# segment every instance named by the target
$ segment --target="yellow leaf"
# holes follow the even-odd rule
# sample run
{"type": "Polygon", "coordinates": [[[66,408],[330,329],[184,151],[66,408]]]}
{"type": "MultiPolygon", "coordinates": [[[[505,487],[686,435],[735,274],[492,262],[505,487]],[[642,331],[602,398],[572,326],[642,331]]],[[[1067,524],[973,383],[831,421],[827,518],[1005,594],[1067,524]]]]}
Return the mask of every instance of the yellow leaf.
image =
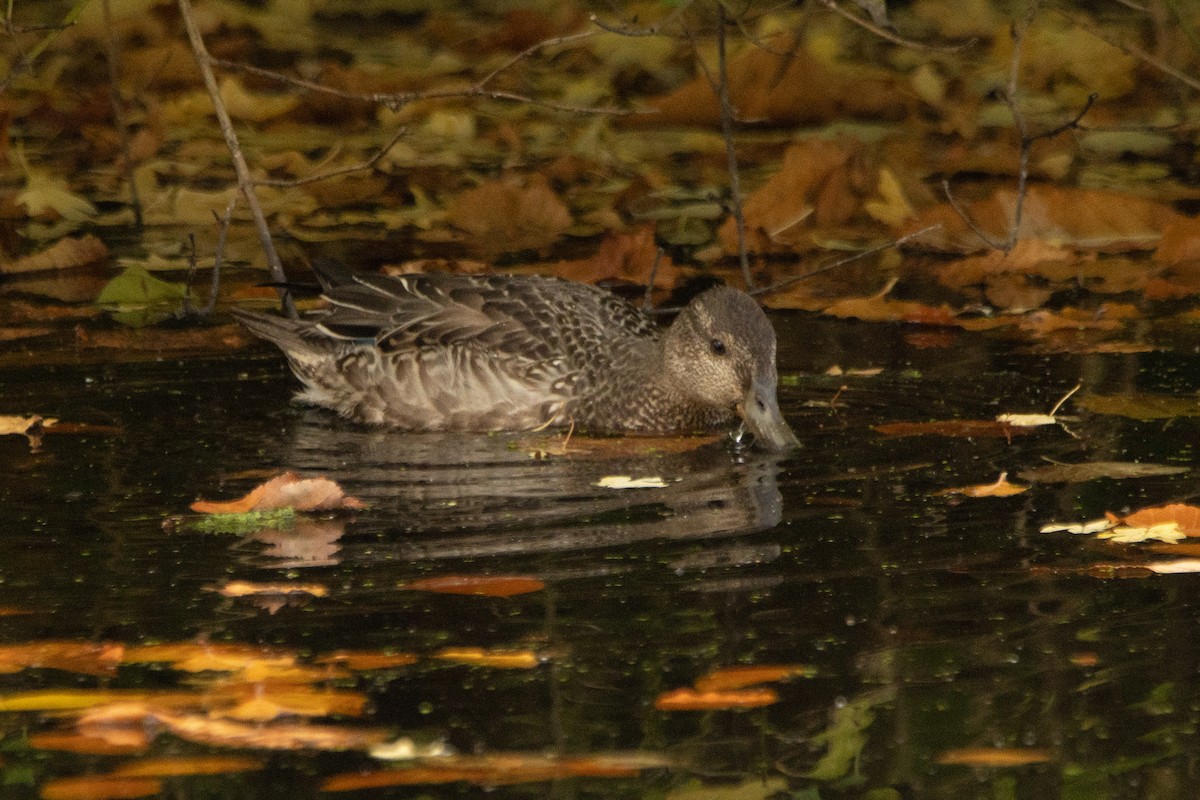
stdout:
{"type": "Polygon", "coordinates": [[[97,210],[89,201],[71,192],[65,179],[37,171],[30,171],[27,175],[24,190],[17,195],[15,202],[26,207],[29,216],[38,216],[50,211],[54,212],[64,219],[73,222],[82,222],[97,214],[97,210]]]}

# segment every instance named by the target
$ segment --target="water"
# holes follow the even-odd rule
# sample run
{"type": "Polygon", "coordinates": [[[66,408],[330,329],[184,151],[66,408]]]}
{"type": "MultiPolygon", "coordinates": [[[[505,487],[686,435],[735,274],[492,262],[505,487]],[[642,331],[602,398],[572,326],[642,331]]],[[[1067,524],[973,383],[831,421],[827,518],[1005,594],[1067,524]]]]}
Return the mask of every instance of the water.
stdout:
{"type": "MultiPolygon", "coordinates": [[[[117,648],[105,669],[19,664],[0,673],[0,701],[37,690],[169,690],[193,697],[193,705],[137,720],[150,742],[123,755],[81,754],[39,745],[39,735],[74,730],[79,711],[1,711],[3,797],[55,796],[61,778],[101,776],[160,755],[238,754],[262,757],[261,769],[164,779],[152,797],[419,796],[757,798],[1170,798],[1195,796],[1198,578],[1188,575],[1104,579],[1085,572],[1090,565],[1146,560],[1148,549],[1037,531],[1046,521],[1086,519],[1190,496],[1191,475],[1044,485],[1013,497],[968,499],[939,493],[1052,461],[1131,460],[1192,466],[1195,418],[1140,422],[1065,409],[1075,419],[1014,438],[887,437],[872,429],[883,422],[990,418],[1001,412],[1044,411],[1083,377],[1090,391],[1192,393],[1200,376],[1194,355],[1028,355],[997,339],[961,334],[931,350],[913,346],[902,328],[821,321],[780,313],[782,405],[805,449],[785,457],[740,450],[724,439],[684,452],[537,453],[527,437],[407,435],[360,429],[287,402],[294,385],[276,354],[263,348],[219,358],[2,368],[0,413],[37,413],[93,426],[88,432],[46,435],[36,451],[19,435],[0,439],[0,645],[69,641],[117,648]],[[364,711],[317,714],[312,723],[441,743],[459,753],[459,773],[407,786],[334,793],[331,777],[414,766],[375,760],[361,750],[286,749],[183,735],[177,715],[222,719],[221,691],[278,698],[283,686],[364,696],[364,711]],[[208,534],[191,528],[187,505],[198,497],[228,499],[285,469],[333,478],[370,508],[280,529],[208,534]],[[748,710],[662,711],[654,701],[719,667],[803,664],[806,674],[766,683],[778,701],[748,710]],[[177,662],[136,662],[119,654],[150,643],[179,643],[201,651],[237,644],[325,674],[325,678],[189,670],[177,662]],[[446,575],[519,575],[544,581],[544,590],[508,597],[459,596],[402,589],[407,582],[446,575]],[[325,597],[227,598],[212,590],[234,580],[323,585],[325,597]],[[412,654],[416,663],[380,669],[333,669],[327,658],[338,651],[412,654]],[[534,666],[463,665],[443,658],[445,648],[477,648],[535,658],[534,666]],[[569,757],[612,759],[632,751],[646,764],[611,777],[569,765],[569,757]],[[595,484],[611,474],[662,477],[664,489],[612,490],[595,484]],[[1032,756],[1038,763],[986,766],[967,747],[1032,756]],[[874,377],[823,377],[832,365],[884,368],[874,377]],[[522,770],[496,771],[500,756],[519,758],[522,770]]],[[[260,732],[300,723],[293,717],[243,724],[260,732]]]]}

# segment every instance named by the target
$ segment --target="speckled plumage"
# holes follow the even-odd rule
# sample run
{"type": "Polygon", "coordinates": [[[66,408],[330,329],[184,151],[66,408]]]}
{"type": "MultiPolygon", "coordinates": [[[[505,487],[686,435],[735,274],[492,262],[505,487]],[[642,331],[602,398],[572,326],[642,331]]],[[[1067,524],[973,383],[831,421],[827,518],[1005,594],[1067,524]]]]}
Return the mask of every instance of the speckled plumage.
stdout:
{"type": "Polygon", "coordinates": [[[280,346],[305,387],[298,399],[329,408],[352,420],[412,430],[519,431],[568,424],[595,433],[673,434],[731,428],[740,414],[759,440],[778,450],[796,443],[776,407],[775,335],[757,302],[742,292],[718,286],[697,297],[666,330],[659,327],[653,318],[603,289],[549,277],[509,275],[420,274],[397,277],[353,273],[326,263],[317,267],[329,306],[298,321],[240,310],[236,314],[252,332],[280,346]]]}

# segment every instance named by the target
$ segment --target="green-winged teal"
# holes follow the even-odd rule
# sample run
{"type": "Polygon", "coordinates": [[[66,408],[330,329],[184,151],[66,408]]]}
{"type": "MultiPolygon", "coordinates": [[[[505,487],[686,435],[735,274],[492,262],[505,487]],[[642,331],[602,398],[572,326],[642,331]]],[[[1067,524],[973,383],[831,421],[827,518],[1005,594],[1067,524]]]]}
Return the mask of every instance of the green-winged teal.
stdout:
{"type": "Polygon", "coordinates": [[[699,294],[664,330],[650,316],[601,288],[548,277],[513,275],[418,274],[398,277],[354,273],[327,262],[316,266],[329,306],[298,320],[244,311],[234,312],[253,333],[280,346],[305,388],[297,397],[357,421],[417,431],[453,430],[470,431],[528,430],[572,424],[587,432],[659,435],[710,431],[732,426],[740,417],[760,445],[781,451],[798,443],[777,407],[776,336],[760,306],[745,293],[724,286],[699,294]]]}

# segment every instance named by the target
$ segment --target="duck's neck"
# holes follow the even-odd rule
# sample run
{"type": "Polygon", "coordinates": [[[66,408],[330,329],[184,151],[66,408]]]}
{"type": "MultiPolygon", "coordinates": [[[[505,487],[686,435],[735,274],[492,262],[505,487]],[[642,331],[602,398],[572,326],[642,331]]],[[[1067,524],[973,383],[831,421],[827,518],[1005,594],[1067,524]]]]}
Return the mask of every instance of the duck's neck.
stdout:
{"type": "Polygon", "coordinates": [[[679,392],[676,381],[668,374],[664,346],[664,339],[631,341],[614,353],[614,362],[604,381],[598,381],[593,385],[606,387],[575,408],[576,422],[586,429],[598,431],[611,430],[650,434],[691,433],[713,430],[732,424],[737,417],[731,412],[696,403],[679,392]]]}

